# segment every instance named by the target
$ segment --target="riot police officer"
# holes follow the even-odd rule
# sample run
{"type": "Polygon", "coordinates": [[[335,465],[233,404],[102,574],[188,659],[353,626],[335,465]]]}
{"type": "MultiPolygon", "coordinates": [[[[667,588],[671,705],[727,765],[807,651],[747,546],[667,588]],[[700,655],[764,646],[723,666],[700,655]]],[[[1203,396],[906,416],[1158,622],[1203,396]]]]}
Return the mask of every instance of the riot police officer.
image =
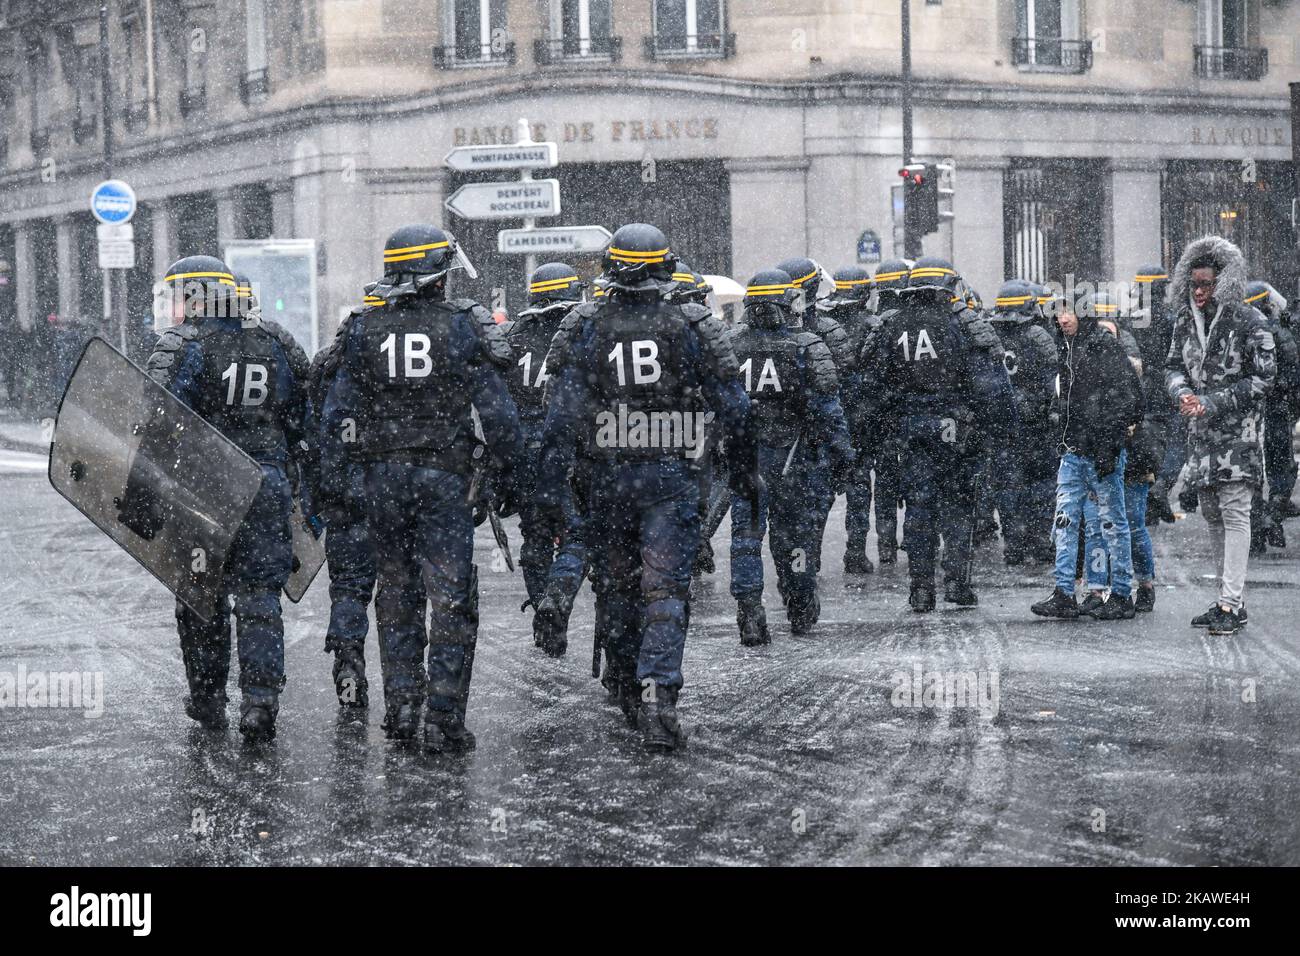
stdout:
{"type": "Polygon", "coordinates": [[[795,328],[794,307],[798,291],[785,271],[774,269],[756,273],[746,288],[744,317],[729,335],[740,369],[740,376],[751,403],[751,423],[758,445],[758,462],[765,489],[755,511],[751,502],[737,494],[732,500],[731,592],[738,604],[738,624],[742,645],[765,644],[770,640],[762,600],[763,583],[762,540],[770,522],[770,545],[780,593],[793,633],[806,633],[819,617],[817,541],[818,513],[808,507],[809,473],[821,468],[822,448],[828,453],[835,478],[842,479],[852,468],[854,454],[839,397],[834,361],[825,343],[813,333],[795,328]]]}
{"type": "Polygon", "coordinates": [[[676,261],[665,235],[650,224],[634,223],[619,228],[605,251],[604,264],[610,287],[599,308],[599,322],[585,316],[571,338],[550,401],[543,437],[540,497],[551,509],[559,509],[578,430],[586,430],[593,465],[590,521],[600,538],[590,542],[593,573],[607,602],[608,628],[606,650],[625,716],[635,719],[649,750],[673,750],[685,742],[675,707],[680,688],[690,571],[699,533],[697,465],[706,419],[695,411],[695,389],[701,391],[732,445],[733,480],[755,496],[759,486],[747,423],[749,403],[739,383],[736,363],[719,322],[711,317],[687,318],[680,308],[663,300],[664,283],[670,283],[676,261]]]}
{"type": "MultiPolygon", "coordinates": [[[[223,261],[209,256],[190,256],[173,263],[163,280],[171,317],[181,323],[162,333],[145,367],[149,374],[259,463],[264,478],[225,559],[223,587],[232,595],[240,665],[240,731],[250,741],[273,738],[285,673],[280,593],[291,573],[293,555],[290,517],[293,507],[292,471],[301,474],[300,492],[309,500],[313,479],[315,419],[306,387],[308,363],[305,353],[285,330],[253,313],[251,296],[240,299],[235,278],[223,261]]],[[[185,712],[208,728],[224,727],[231,648],[230,611],[223,600],[215,617],[207,623],[178,601],[176,615],[190,693],[185,712]]],[[[130,500],[123,502],[122,521],[131,527],[134,517],[130,500]]]]}
{"type": "Polygon", "coordinates": [[[857,266],[850,266],[837,270],[833,275],[835,292],[816,304],[818,311],[829,315],[843,329],[848,341],[848,361],[838,368],[841,402],[853,441],[857,441],[855,465],[845,483],[846,508],[845,513],[846,547],[843,569],[846,575],[870,574],[875,570],[866,553],[866,543],[869,531],[872,496],[871,477],[879,436],[860,419],[863,408],[862,381],[859,360],[868,338],[880,325],[881,318],[869,308],[873,281],[869,271],[857,266]]]}
{"type": "MultiPolygon", "coordinates": [[[[367,707],[369,701],[365,662],[365,641],[368,630],[368,607],[373,597],[376,579],[365,489],[365,464],[355,443],[346,444],[337,464],[346,473],[328,484],[330,493],[321,497],[320,506],[326,521],[325,545],[331,607],[324,650],[334,655],[332,673],[339,705],[346,707],[367,707]]],[[[385,305],[384,298],[373,294],[374,284],[370,284],[361,305],[353,308],[341,323],[330,343],[313,357],[309,379],[313,407],[323,409],[327,393],[340,366],[352,323],[360,316],[385,305]]]]}
{"type": "Polygon", "coordinates": [[[376,613],[385,666],[386,730],[391,739],[410,740],[417,734],[423,709],[425,749],[434,752],[467,750],[476,743],[465,721],[477,636],[477,575],[473,564],[474,506],[471,490],[492,486],[501,515],[513,513],[516,497],[513,465],[523,453],[517,410],[497,370],[471,300],[446,298],[448,273],[461,261],[454,237],[435,226],[419,224],[399,228],[388,240],[383,254],[385,277],[374,293],[385,303],[352,318],[339,367],[327,394],[322,421],[322,472],[325,489],[345,476],[349,444],[366,464],[366,493],[378,582],[376,613]],[[485,443],[476,442],[473,410],[480,419],[485,443]],[[423,657],[428,642],[427,675],[423,657]]]}
{"type": "Polygon", "coordinates": [[[943,534],[944,601],[972,607],[978,600],[970,582],[978,462],[984,446],[980,428],[1003,428],[1014,422],[1014,407],[997,337],[990,324],[953,299],[959,278],[952,266],[941,258],[923,257],[913,267],[900,311],[890,320],[888,335],[875,340],[866,373],[882,386],[872,392],[887,412],[898,415],[903,461],[903,488],[907,503],[904,532],[911,582],[909,604],[915,612],[933,611],[935,604],[934,578],[939,531],[943,534]]]}
{"type": "Polygon", "coordinates": [[[1277,366],[1274,386],[1265,399],[1264,451],[1267,481],[1267,501],[1261,488],[1252,507],[1252,548],[1262,552],[1265,545],[1284,550],[1286,543],[1283,521],[1289,516],[1289,504],[1297,479],[1297,468],[1292,447],[1292,438],[1300,397],[1300,360],[1297,356],[1297,344],[1290,328],[1286,299],[1268,282],[1254,281],[1247,285],[1245,301],[1263,314],[1274,337],[1277,366]]]}
{"type": "Polygon", "coordinates": [[[868,379],[864,359],[874,346],[875,340],[888,335],[891,319],[896,315],[901,304],[901,292],[907,288],[910,265],[903,259],[889,259],[879,265],[873,278],[875,327],[858,353],[857,360],[863,400],[858,412],[862,419],[860,427],[867,438],[854,437],[856,441],[873,443],[875,450],[872,460],[874,475],[874,512],[877,536],[877,558],[882,566],[893,565],[897,560],[898,542],[897,518],[901,497],[901,468],[898,441],[898,422],[890,417],[867,417],[864,410],[869,407],[880,409],[879,404],[866,402],[865,396],[879,384],[868,379]]]}
{"type": "Polygon", "coordinates": [[[529,282],[528,307],[500,328],[515,360],[506,380],[519,413],[524,437],[525,454],[520,471],[520,562],[528,598],[534,609],[534,643],[550,656],[560,656],[566,650],[565,632],[554,627],[550,609],[539,618],[536,613],[545,593],[548,574],[558,547],[575,528],[576,516],[571,496],[565,498],[560,509],[560,524],[554,527],[545,519],[547,512],[538,508],[533,495],[545,415],[544,388],[548,378],[545,356],[564,316],[582,301],[585,284],[571,266],[563,262],[546,263],[535,270],[529,282]]]}
{"type": "Polygon", "coordinates": [[[1051,558],[1049,533],[1054,505],[1056,460],[1052,450],[1050,416],[1057,363],[1056,345],[1051,336],[1035,322],[1036,290],[1023,280],[1011,280],[1000,287],[989,322],[997,333],[1003,350],[1003,363],[1011,383],[1018,414],[1018,426],[1009,441],[993,450],[992,478],[1004,541],[1004,562],[1009,566],[1021,565],[1031,556],[1042,561],[1051,558]]]}

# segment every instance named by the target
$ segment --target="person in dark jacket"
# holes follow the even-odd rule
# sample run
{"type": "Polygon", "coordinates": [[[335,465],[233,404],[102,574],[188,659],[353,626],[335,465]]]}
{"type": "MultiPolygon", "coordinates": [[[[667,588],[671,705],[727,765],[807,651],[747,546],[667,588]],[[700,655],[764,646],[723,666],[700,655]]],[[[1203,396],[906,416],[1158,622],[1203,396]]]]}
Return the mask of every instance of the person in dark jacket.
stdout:
{"type": "Polygon", "coordinates": [[[1251,538],[1249,514],[1253,492],[1264,480],[1264,404],[1276,376],[1275,344],[1265,317],[1245,302],[1247,275],[1242,251],[1226,239],[1208,235],[1189,244],[1175,268],[1170,302],[1177,311],[1173,337],[1165,365],[1167,392],[1188,422],[1188,468],[1211,533],[1212,549],[1219,561],[1220,593],[1217,603],[1190,623],[1208,628],[1211,634],[1231,634],[1244,623],[1244,590],[1251,538]]]}
{"type": "Polygon", "coordinates": [[[1252,505],[1252,551],[1263,554],[1266,545],[1279,549],[1287,547],[1283,524],[1297,477],[1297,469],[1292,446],[1297,400],[1300,396],[1300,360],[1295,339],[1289,327],[1286,299],[1268,282],[1254,281],[1247,286],[1246,304],[1256,307],[1264,316],[1274,338],[1277,369],[1274,386],[1265,403],[1264,455],[1268,497],[1266,502],[1262,486],[1254,495],[1252,505]]]}
{"type": "Polygon", "coordinates": [[[1074,619],[1081,613],[1074,596],[1077,543],[1086,499],[1094,495],[1111,570],[1111,595],[1091,613],[1096,620],[1132,619],[1135,613],[1131,593],[1132,557],[1123,486],[1129,428],[1141,422],[1143,405],[1140,382],[1120,342],[1098,326],[1097,302],[1094,296],[1082,296],[1074,307],[1063,305],[1058,316],[1064,344],[1057,384],[1059,411],[1059,450],[1062,454],[1057,480],[1055,589],[1050,597],[1030,607],[1039,616],[1074,619]]]}

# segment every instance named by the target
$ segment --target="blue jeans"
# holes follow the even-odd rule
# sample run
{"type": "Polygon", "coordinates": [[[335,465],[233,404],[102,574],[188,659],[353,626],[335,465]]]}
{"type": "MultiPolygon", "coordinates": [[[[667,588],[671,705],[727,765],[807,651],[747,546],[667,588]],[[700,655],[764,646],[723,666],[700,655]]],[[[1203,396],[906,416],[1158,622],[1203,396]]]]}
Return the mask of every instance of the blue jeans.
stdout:
{"type": "Polygon", "coordinates": [[[373,461],[367,468],[366,483],[378,583],[376,614],[385,669],[384,680],[386,698],[426,694],[429,710],[451,712],[463,720],[469,692],[478,627],[477,583],[473,560],[474,524],[468,497],[469,477],[418,464],[373,461]],[[427,681],[423,654],[426,642],[428,647],[427,681]],[[428,634],[424,626],[428,610],[428,634]]]}
{"type": "MultiPolygon", "coordinates": [[[[1151,538],[1146,525],[1146,515],[1149,486],[1143,481],[1134,481],[1124,486],[1125,510],[1131,536],[1133,571],[1139,585],[1154,581],[1154,556],[1151,538]]],[[[1099,510],[1090,495],[1085,501],[1085,562],[1087,586],[1091,590],[1102,591],[1110,582],[1109,556],[1102,537],[1099,510]]]]}
{"type": "Polygon", "coordinates": [[[666,460],[637,463],[599,462],[593,466],[590,517],[587,527],[593,589],[598,594],[597,626],[602,632],[612,678],[621,682],[650,680],[660,687],[679,689],[683,682],[681,667],[686,637],[686,608],[692,566],[699,539],[699,476],[682,461],[666,460]]]}
{"type": "MultiPolygon", "coordinates": [[[[1095,497],[1100,535],[1105,544],[1105,559],[1109,559],[1111,591],[1121,597],[1131,596],[1133,565],[1128,516],[1126,511],[1123,476],[1127,451],[1121,450],[1115,470],[1104,478],[1099,478],[1094,461],[1071,453],[1063,455],[1058,469],[1056,514],[1054,524],[1056,548],[1055,585],[1066,594],[1073,595],[1080,525],[1084,524],[1089,497],[1095,497]]],[[[1086,564],[1090,572],[1097,556],[1088,553],[1086,564]]]]}
{"type": "MultiPolygon", "coordinates": [[[[290,517],[293,508],[289,483],[282,466],[262,464],[263,484],[248,510],[227,554],[222,581],[224,595],[233,595],[240,668],[240,688],[252,687],[279,691],[284,685],[284,648],[280,593],[291,572],[292,548],[290,517]]],[[[230,607],[223,595],[213,619],[207,623],[178,601],[176,613],[182,653],[191,693],[199,697],[224,693],[229,674],[231,650],[230,607]]]]}

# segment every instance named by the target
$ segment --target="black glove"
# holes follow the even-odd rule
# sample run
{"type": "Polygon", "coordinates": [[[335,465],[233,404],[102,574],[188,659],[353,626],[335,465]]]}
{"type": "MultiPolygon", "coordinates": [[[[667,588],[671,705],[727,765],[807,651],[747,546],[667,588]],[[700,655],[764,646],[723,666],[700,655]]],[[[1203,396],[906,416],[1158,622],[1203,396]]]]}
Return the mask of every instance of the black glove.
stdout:
{"type": "Polygon", "coordinates": [[[498,517],[504,518],[518,513],[521,502],[517,481],[513,470],[498,472],[493,478],[491,484],[491,495],[498,517]]]}
{"type": "Polygon", "coordinates": [[[1118,450],[1113,450],[1102,455],[1097,456],[1094,461],[1097,472],[1099,478],[1106,478],[1115,472],[1118,462],[1118,450]]]}
{"type": "Polygon", "coordinates": [[[129,485],[123,497],[115,499],[115,504],[118,510],[118,521],[144,540],[152,540],[166,522],[161,500],[150,490],[142,487],[133,487],[129,485]]]}

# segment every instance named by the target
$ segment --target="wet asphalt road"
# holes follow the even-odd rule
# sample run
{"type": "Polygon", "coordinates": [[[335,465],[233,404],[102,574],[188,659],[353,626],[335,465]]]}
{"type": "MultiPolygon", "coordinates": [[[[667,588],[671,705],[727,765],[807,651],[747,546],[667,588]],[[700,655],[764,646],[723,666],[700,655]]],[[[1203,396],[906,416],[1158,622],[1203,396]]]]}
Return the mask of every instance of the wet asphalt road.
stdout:
{"type": "Polygon", "coordinates": [[[793,638],[768,587],[774,643],[765,649],[739,647],[727,585],[725,530],[717,539],[721,571],[703,581],[688,641],[682,715],[694,731],[684,756],[645,755],[589,675],[592,604],[585,588],[574,618],[569,657],[552,662],[533,647],[519,576],[492,571],[487,526],[478,532],[483,618],[469,720],[480,746],[465,758],[433,758],[396,749],[382,738],[379,707],[359,722],[340,718],[322,648],[328,601],[323,577],[286,617],[288,683],[275,744],[249,750],[234,730],[215,736],[200,731],[182,713],[184,684],[169,595],[50,489],[41,471],[0,467],[0,670],[103,672],[104,713],[94,720],[75,710],[5,709],[0,715],[0,863],[51,864],[1300,864],[1300,546],[1252,561],[1248,594],[1252,624],[1235,638],[1211,638],[1186,624],[1213,599],[1203,522],[1198,514],[1156,532],[1160,588],[1156,613],[1131,622],[1062,624],[1032,618],[1027,605],[1049,591],[1045,569],[1012,575],[1002,568],[998,544],[981,549],[980,608],[915,616],[906,609],[905,564],[849,589],[841,573],[842,501],[831,516],[821,622],[812,635],[793,638]],[[985,708],[894,707],[897,673],[922,676],[972,672],[984,682],[985,708]]]}

